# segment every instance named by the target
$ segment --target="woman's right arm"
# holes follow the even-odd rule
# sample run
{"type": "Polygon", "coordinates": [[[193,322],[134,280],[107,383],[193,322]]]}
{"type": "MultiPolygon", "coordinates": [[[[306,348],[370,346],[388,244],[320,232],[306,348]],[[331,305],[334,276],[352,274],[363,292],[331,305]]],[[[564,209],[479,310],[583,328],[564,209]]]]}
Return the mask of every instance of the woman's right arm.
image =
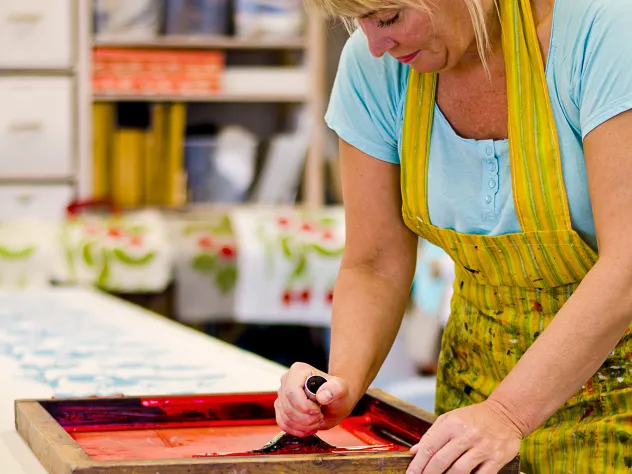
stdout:
{"type": "Polygon", "coordinates": [[[282,429],[293,434],[305,436],[334,426],[347,416],[375,378],[389,351],[398,332],[408,300],[416,263],[417,236],[406,227],[401,217],[400,166],[373,158],[341,140],[340,145],[341,170],[345,210],[346,244],[334,293],[332,320],[332,334],[328,382],[320,388],[317,396],[323,410],[308,400],[301,388],[308,376],[320,373],[306,364],[294,364],[288,373],[283,376],[277,404],[277,420],[282,429]]]}
{"type": "Polygon", "coordinates": [[[346,245],[336,286],[332,317],[332,335],[329,373],[347,381],[352,399],[358,400],[373,381],[390,350],[401,324],[409,296],[416,264],[417,236],[405,226],[401,213],[400,166],[378,160],[341,141],[341,167],[346,225],[346,245]]]}

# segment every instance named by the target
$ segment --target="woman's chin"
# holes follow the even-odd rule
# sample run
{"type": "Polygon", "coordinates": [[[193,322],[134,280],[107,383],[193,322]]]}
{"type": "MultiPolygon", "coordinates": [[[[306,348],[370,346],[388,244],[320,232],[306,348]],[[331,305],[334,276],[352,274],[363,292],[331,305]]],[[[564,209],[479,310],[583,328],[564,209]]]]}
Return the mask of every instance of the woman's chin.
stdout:
{"type": "Polygon", "coordinates": [[[447,55],[443,54],[439,54],[427,51],[422,51],[409,65],[414,70],[421,73],[438,72],[442,72],[448,68],[447,55]]]}

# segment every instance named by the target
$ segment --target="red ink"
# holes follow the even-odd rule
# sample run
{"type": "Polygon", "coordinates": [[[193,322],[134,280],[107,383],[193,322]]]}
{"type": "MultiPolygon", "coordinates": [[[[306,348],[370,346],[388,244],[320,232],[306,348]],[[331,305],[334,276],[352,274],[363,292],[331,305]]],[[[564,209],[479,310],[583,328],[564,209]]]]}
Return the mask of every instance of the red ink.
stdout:
{"type": "Polygon", "coordinates": [[[421,438],[431,425],[367,395],[360,401],[351,415],[335,428],[318,433],[318,437],[301,439],[290,437],[281,438],[269,443],[280,430],[275,421],[274,403],[277,393],[242,394],[137,398],[122,398],[71,400],[53,400],[42,402],[43,406],[93,460],[103,461],[112,460],[177,459],[199,457],[248,456],[301,453],[306,454],[350,454],[360,452],[406,451],[421,438]]]}
{"type": "Polygon", "coordinates": [[[584,414],[582,416],[579,421],[580,423],[593,413],[594,409],[594,406],[589,406],[586,410],[584,414]]]}
{"type": "Polygon", "coordinates": [[[542,312],[543,310],[543,308],[540,302],[533,300],[531,301],[533,309],[538,312],[542,312]]]}
{"type": "Polygon", "coordinates": [[[592,379],[586,383],[586,387],[585,389],[587,393],[591,395],[594,394],[594,386],[592,380],[592,379]]]}

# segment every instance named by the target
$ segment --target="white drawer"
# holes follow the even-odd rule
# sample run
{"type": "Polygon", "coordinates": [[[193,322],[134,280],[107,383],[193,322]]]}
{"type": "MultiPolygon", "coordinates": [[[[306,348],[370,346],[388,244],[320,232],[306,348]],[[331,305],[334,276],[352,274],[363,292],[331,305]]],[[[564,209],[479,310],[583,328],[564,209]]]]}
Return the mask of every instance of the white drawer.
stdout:
{"type": "Polygon", "coordinates": [[[73,101],[72,97],[73,85],[71,78],[0,78],[0,178],[49,178],[68,177],[72,174],[74,166],[73,125],[74,115],[72,111],[73,101]]]}
{"type": "Polygon", "coordinates": [[[0,185],[0,221],[32,218],[57,221],[65,217],[66,207],[73,200],[74,192],[72,185],[0,185]]]}
{"type": "Polygon", "coordinates": [[[72,66],[73,60],[73,30],[76,14],[71,7],[74,0],[0,0],[0,58],[0,68],[33,68],[37,69],[62,68],[66,69],[72,66]]]}

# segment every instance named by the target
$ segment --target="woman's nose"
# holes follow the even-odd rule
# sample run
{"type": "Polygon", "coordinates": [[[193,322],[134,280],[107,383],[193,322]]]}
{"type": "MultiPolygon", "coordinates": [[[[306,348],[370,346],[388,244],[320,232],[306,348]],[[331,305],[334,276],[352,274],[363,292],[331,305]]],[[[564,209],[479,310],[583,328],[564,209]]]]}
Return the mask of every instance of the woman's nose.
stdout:
{"type": "Polygon", "coordinates": [[[370,23],[374,20],[368,19],[360,20],[360,25],[368,40],[369,49],[372,55],[376,57],[381,57],[398,44],[391,38],[383,31],[375,25],[370,23]]]}

